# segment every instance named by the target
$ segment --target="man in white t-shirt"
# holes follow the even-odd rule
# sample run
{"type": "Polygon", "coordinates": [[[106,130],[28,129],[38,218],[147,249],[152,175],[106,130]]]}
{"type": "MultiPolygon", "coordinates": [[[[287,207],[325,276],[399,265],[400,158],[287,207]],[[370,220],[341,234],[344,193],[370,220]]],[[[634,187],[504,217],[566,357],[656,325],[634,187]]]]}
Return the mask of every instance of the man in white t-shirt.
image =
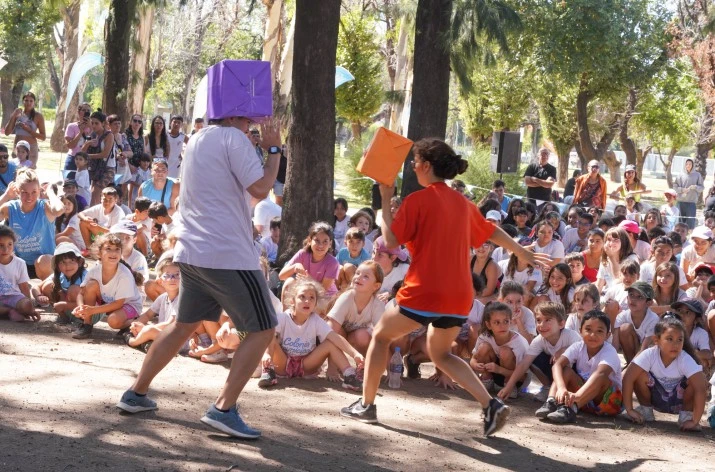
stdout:
{"type": "Polygon", "coordinates": [[[271,201],[270,197],[265,197],[267,198],[260,200],[252,197],[252,204],[254,207],[253,223],[258,233],[260,233],[261,238],[270,237],[270,223],[272,219],[277,217],[280,218],[282,214],[282,207],[271,201]]]}
{"type": "MultiPolygon", "coordinates": [[[[117,406],[130,413],[157,409],[156,403],[146,397],[151,381],[165,367],[204,320],[218,321],[222,311],[227,313],[236,329],[247,332],[235,353],[227,380],[220,394],[201,421],[222,432],[240,438],[258,438],[261,433],[245,424],[236,410],[237,399],[274,337],[277,320],[265,279],[260,269],[259,256],[253,245],[253,231],[246,193],[257,199],[265,199],[273,186],[278,170],[280,155],[280,124],[274,120],[262,126],[263,140],[268,156],[264,166],[256,159],[254,148],[245,133],[252,119],[235,116],[210,116],[210,125],[191,138],[186,149],[180,198],[181,202],[174,259],[181,269],[181,288],[177,319],[152,346],[132,387],[125,392],[117,406]]],[[[220,86],[209,91],[221,95],[220,86]]]]}
{"type": "Polygon", "coordinates": [[[117,205],[118,197],[118,191],[113,187],[107,187],[102,190],[102,196],[101,203],[93,206],[84,210],[78,214],[80,222],[80,231],[86,247],[90,247],[92,243],[92,236],[96,237],[109,232],[109,228],[117,223],[124,218],[125,214],[121,207],[117,205]]]}
{"type": "Polygon", "coordinates": [[[182,132],[183,120],[182,116],[176,115],[171,118],[169,131],[167,135],[170,150],[168,158],[168,178],[180,178],[180,166],[182,161],[182,157],[184,149],[184,144],[188,142],[189,137],[182,132]]]}

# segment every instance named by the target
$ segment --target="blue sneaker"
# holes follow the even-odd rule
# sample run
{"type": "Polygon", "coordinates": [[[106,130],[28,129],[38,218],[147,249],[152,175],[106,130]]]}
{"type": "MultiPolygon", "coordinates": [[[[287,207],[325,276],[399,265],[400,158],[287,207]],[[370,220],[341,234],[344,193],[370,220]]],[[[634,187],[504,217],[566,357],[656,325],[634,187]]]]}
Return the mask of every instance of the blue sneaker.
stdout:
{"type": "Polygon", "coordinates": [[[134,391],[128,390],[123,395],[116,406],[121,409],[129,413],[135,413],[157,409],[157,403],[145,396],[139,396],[134,391]]]}
{"type": "Polygon", "coordinates": [[[201,422],[231,436],[247,439],[255,439],[261,436],[261,432],[252,428],[245,424],[237,410],[236,406],[231,407],[228,412],[222,412],[212,405],[201,419],[201,422]]]}
{"type": "Polygon", "coordinates": [[[715,429],[715,402],[708,410],[708,420],[710,427],[715,429]]]}

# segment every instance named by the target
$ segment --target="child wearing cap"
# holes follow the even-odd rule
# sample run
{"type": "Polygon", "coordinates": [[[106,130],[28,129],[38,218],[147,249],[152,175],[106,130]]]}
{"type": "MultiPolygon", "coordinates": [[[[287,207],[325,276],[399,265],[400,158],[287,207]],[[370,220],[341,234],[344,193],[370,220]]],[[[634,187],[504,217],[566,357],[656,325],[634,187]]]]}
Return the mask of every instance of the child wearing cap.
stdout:
{"type": "Polygon", "coordinates": [[[613,330],[613,345],[617,351],[620,347],[627,362],[631,361],[642,347],[647,347],[650,343],[650,339],[653,335],[655,326],[659,322],[659,317],[649,307],[650,302],[655,298],[655,292],[651,285],[637,280],[627,290],[628,310],[622,311],[616,318],[613,330]]]}
{"type": "MultiPolygon", "coordinates": [[[[39,290],[39,294],[36,298],[41,307],[53,302],[53,309],[57,314],[56,323],[60,325],[70,324],[72,318],[71,312],[77,305],[77,297],[88,272],[80,250],[76,245],[70,242],[61,242],[55,249],[52,262],[53,275],[42,281],[39,290]]],[[[33,295],[38,290],[33,288],[33,295]]]]}
{"type": "Polygon", "coordinates": [[[693,282],[695,278],[694,268],[701,263],[715,263],[715,248],[712,244],[713,236],[712,230],[705,226],[699,226],[693,229],[690,237],[692,244],[684,248],[681,255],[681,265],[689,282],[693,282]]]}
{"type": "Polygon", "coordinates": [[[68,179],[63,182],[63,196],[72,197],[77,201],[77,212],[83,211],[87,206],[87,201],[83,197],[79,195],[78,190],[78,186],[75,180],[68,179]]]}
{"type": "Polygon", "coordinates": [[[692,286],[686,291],[688,297],[698,299],[705,305],[709,304],[712,299],[708,286],[709,279],[713,276],[714,270],[712,264],[698,263],[693,270],[695,277],[692,282],[692,286]]]}
{"type": "Polygon", "coordinates": [[[667,231],[673,231],[675,224],[679,221],[680,211],[676,204],[677,202],[677,194],[674,190],[670,189],[663,192],[667,202],[661,206],[660,209],[661,215],[663,216],[667,231]]]}
{"type": "Polygon", "coordinates": [[[628,220],[624,220],[619,225],[619,227],[625,230],[630,240],[633,251],[637,256],[640,262],[643,262],[649,259],[651,252],[650,244],[640,239],[641,229],[636,222],[628,220]]]}
{"type": "Polygon", "coordinates": [[[23,167],[32,168],[34,164],[30,158],[30,145],[27,141],[21,140],[17,142],[15,148],[15,152],[17,159],[17,163],[18,167],[23,167]]]}
{"type": "Polygon", "coordinates": [[[398,281],[404,280],[406,274],[409,267],[407,252],[399,247],[388,249],[381,236],[374,241],[373,259],[379,264],[383,271],[384,277],[382,285],[378,293],[378,297],[384,302],[388,302],[391,289],[398,281]]]}
{"type": "Polygon", "coordinates": [[[671,308],[677,312],[680,317],[698,360],[707,373],[713,365],[713,352],[710,347],[710,342],[708,332],[702,328],[703,318],[703,304],[698,300],[690,298],[686,298],[672,304],[671,308]]]}
{"type": "Polygon", "coordinates": [[[145,281],[149,280],[149,270],[147,261],[145,256],[134,247],[137,240],[137,235],[138,229],[137,225],[130,221],[125,219],[114,225],[110,229],[110,233],[117,235],[122,241],[122,259],[127,262],[133,272],[141,273],[145,281]]]}

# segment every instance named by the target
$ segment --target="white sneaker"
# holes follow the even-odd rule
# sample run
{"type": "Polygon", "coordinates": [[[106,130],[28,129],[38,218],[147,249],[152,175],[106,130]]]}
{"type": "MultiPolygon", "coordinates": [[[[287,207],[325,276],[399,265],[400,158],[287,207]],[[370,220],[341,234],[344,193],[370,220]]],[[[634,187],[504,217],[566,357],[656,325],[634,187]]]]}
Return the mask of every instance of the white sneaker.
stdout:
{"type": "Polygon", "coordinates": [[[683,427],[682,426],[685,422],[693,420],[693,412],[689,411],[680,411],[678,419],[678,423],[679,427],[683,427]]]}
{"type": "Polygon", "coordinates": [[[654,411],[652,406],[644,406],[640,405],[636,407],[633,409],[643,416],[645,422],[651,422],[655,421],[654,411]]]}
{"type": "Polygon", "coordinates": [[[518,388],[515,387],[510,393],[509,396],[510,399],[514,399],[518,398],[518,388]]]}
{"type": "Polygon", "coordinates": [[[548,399],[550,387],[542,386],[537,394],[534,395],[534,398],[540,402],[543,403],[548,399]]]}

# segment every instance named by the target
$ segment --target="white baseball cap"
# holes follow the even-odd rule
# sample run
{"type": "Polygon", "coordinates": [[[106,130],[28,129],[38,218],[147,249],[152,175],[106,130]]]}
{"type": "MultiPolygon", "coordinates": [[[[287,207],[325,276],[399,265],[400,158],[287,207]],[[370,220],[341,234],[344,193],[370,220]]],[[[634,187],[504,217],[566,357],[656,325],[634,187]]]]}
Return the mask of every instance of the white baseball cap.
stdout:
{"type": "Polygon", "coordinates": [[[692,230],[691,234],[691,238],[696,238],[709,240],[713,240],[713,235],[711,229],[706,226],[703,225],[696,227],[692,230]]]}
{"type": "Polygon", "coordinates": [[[497,223],[501,223],[501,212],[496,210],[491,210],[487,212],[485,219],[493,221],[497,223]]]}

